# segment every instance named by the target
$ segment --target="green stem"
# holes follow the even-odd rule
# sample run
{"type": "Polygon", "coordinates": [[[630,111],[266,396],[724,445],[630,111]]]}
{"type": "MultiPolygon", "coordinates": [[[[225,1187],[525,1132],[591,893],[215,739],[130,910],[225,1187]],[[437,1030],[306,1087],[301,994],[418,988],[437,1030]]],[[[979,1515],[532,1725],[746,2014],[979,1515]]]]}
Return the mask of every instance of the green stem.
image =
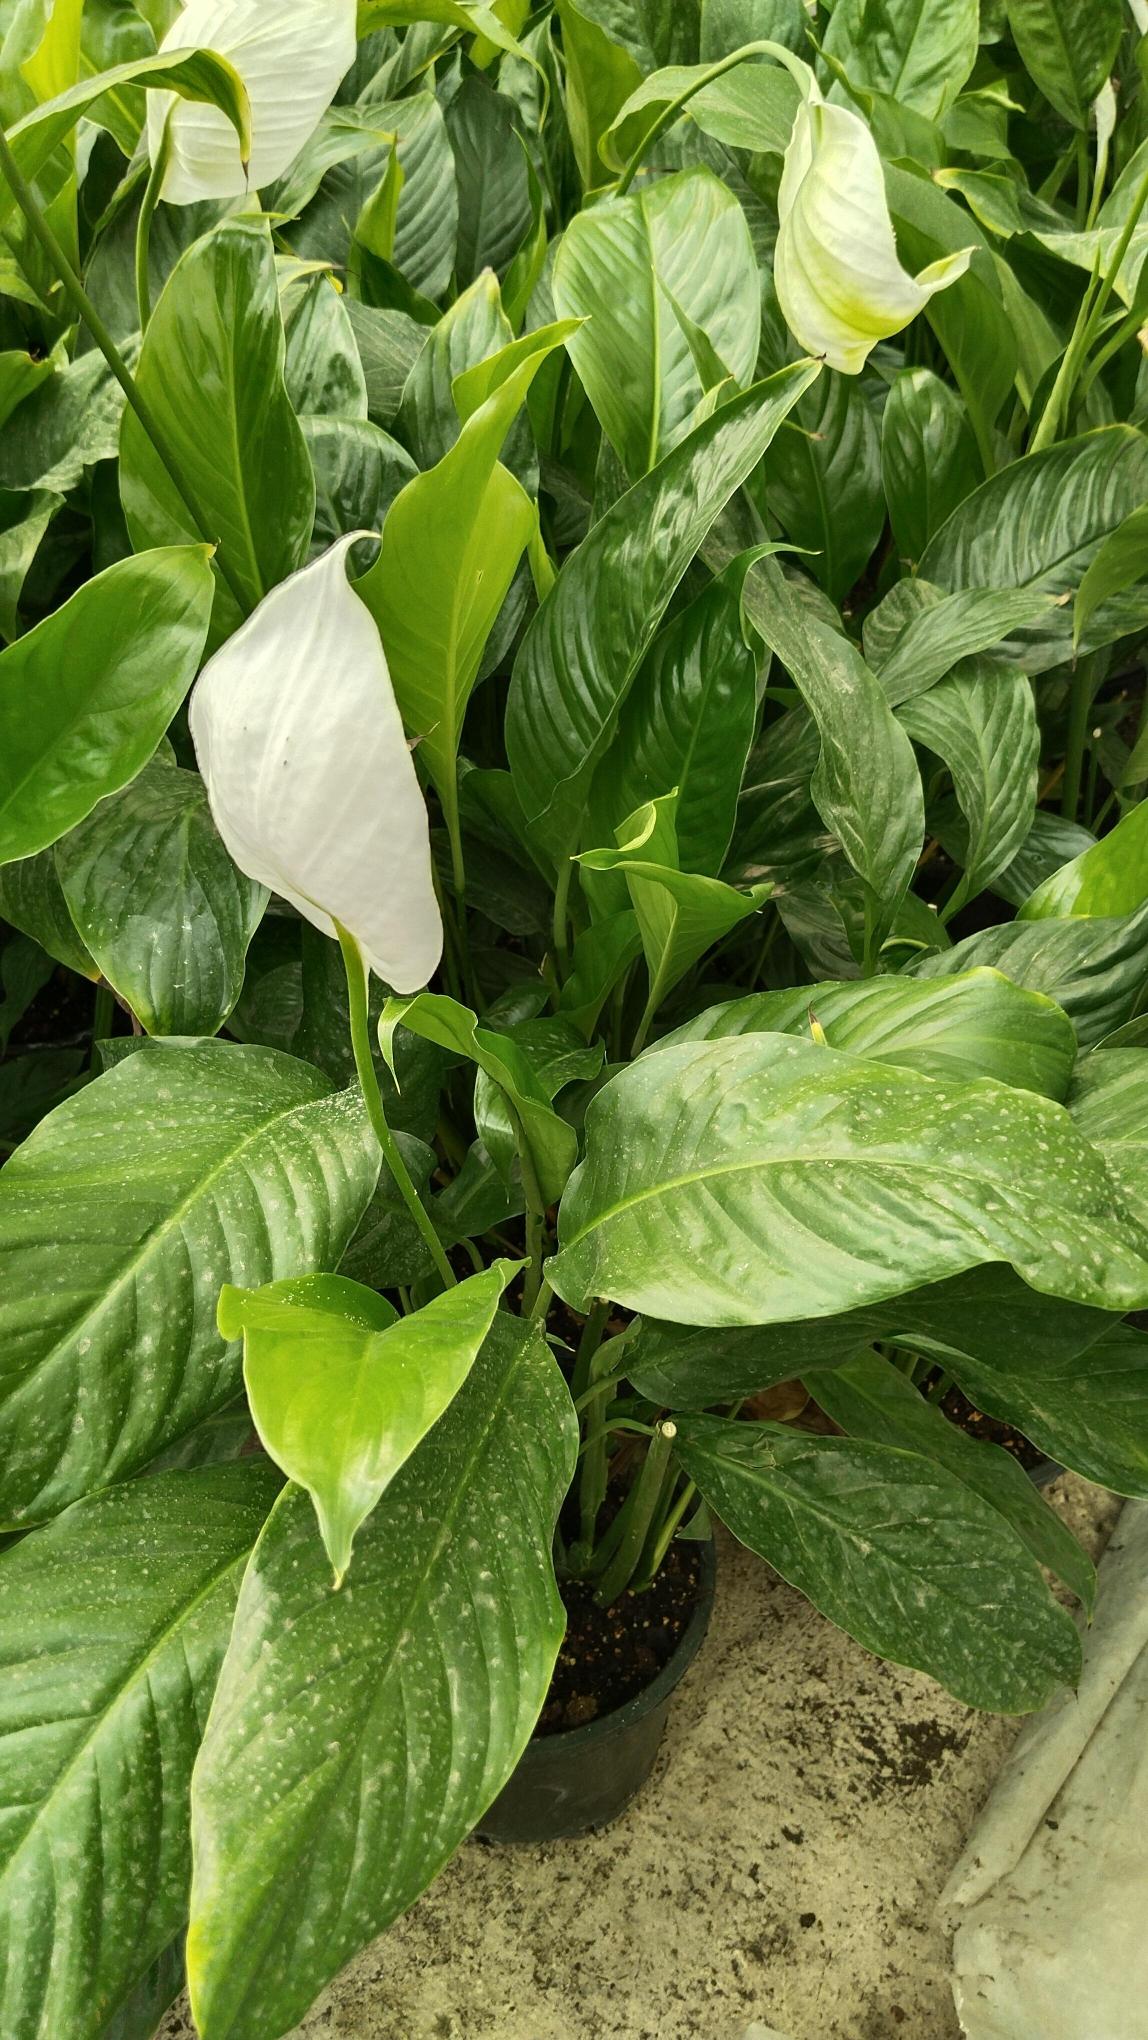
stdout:
{"type": "Polygon", "coordinates": [[[560,859],[555,893],[553,913],[553,945],[562,978],[568,974],[570,958],[568,938],[569,900],[573,875],[573,860],[569,857],[560,859]]]}
{"type": "MultiPolygon", "coordinates": [[[[608,1454],[607,1425],[613,1394],[599,1393],[590,1404],[578,1478],[579,1486],[580,1533],[578,1548],[582,1564],[589,1566],[593,1556],[598,1516],[606,1495],[608,1480],[608,1454]]],[[[591,1388],[613,1390],[616,1385],[609,1373],[609,1357],[599,1348],[590,1361],[591,1388]]]]}
{"type": "Polygon", "coordinates": [[[1094,689],[1094,660],[1086,657],[1079,660],[1072,674],[1065,767],[1060,811],[1065,818],[1075,820],[1078,814],[1089,719],[1094,689]]]}
{"type": "Polygon", "coordinates": [[[614,1557],[601,1576],[595,1597],[600,1606],[611,1607],[630,1582],[638,1566],[662,1491],[664,1477],[669,1463],[677,1427],[667,1420],[659,1425],[649,1447],[639,1475],[623,1507],[626,1520],[614,1557]]]}
{"type": "Polygon", "coordinates": [[[1137,188],[1127,218],[1108,264],[1102,275],[1094,275],[1082,302],[1076,323],[1043,415],[1029,451],[1040,451],[1057,440],[1061,418],[1068,406],[1085,358],[1097,334],[1108,299],[1113,289],[1132,238],[1148,200],[1148,174],[1146,170],[1137,188]]]}
{"type": "Polygon", "coordinates": [[[96,984],[93,1012],[91,1066],[96,1069],[99,1063],[98,1046],[100,1041],[110,1038],[114,1026],[115,1008],[115,998],[111,987],[102,979],[96,984]]]}
{"type": "Polygon", "coordinates": [[[599,1299],[593,1305],[584,1325],[572,1373],[571,1390],[576,1406],[589,1387],[591,1376],[591,1364],[601,1345],[612,1308],[610,1299],[599,1299]]]}
{"type": "Polygon", "coordinates": [[[541,1186],[521,1121],[511,1107],[511,1115],[514,1122],[526,1205],[526,1241],[529,1264],[525,1274],[522,1303],[522,1316],[533,1317],[544,1287],[542,1274],[545,1257],[546,1206],[541,1186]]]}
{"type": "Polygon", "coordinates": [[[29,183],[23,176],[6,134],[0,127],[0,167],[31,232],[62,281],[80,318],[84,321],[147,436],[204,543],[212,549],[218,569],[244,616],[250,612],[250,603],[218,547],[218,541],[166,441],[163,429],[140,391],[108,329],[41,210],[29,183]]]}
{"type": "Polygon", "coordinates": [[[663,109],[630,157],[618,181],[615,195],[624,196],[629,189],[646,154],[675,122],[690,100],[700,91],[752,56],[770,55],[791,72],[807,96],[809,69],[792,51],[774,41],[766,39],[749,43],[709,68],[663,109]]]}
{"type": "Polygon", "coordinates": [[[355,938],[336,922],[336,928],[345,968],[348,988],[351,1039],[358,1076],[367,1112],[386,1164],[442,1278],[445,1287],[455,1286],[456,1279],[444,1248],[406,1168],[399,1146],[388,1124],[371,1052],[367,968],[355,938]]]}
{"type": "Polygon", "coordinates": [[[671,1543],[687,1511],[698,1493],[694,1481],[688,1480],[666,1517],[660,1531],[653,1541],[647,1573],[637,1582],[638,1591],[652,1583],[664,1562],[671,1543]]]}
{"type": "Polygon", "coordinates": [[[143,195],[137,227],[135,253],[135,280],[141,335],[146,334],[151,315],[149,263],[151,226],[160,198],[171,154],[171,117],[169,113],[143,195]]]}

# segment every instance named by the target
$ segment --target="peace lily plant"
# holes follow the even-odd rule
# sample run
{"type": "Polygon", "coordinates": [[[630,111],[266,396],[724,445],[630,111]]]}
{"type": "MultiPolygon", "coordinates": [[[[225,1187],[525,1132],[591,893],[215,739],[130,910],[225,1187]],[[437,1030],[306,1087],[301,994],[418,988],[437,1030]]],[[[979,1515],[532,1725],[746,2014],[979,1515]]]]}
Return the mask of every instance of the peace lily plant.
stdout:
{"type": "Polygon", "coordinates": [[[1,2031],[5,2040],[147,2036],[186,1981],[203,2040],[276,2040],[351,1955],[413,1903],[514,1774],[545,1702],[572,1595],[625,1612],[719,1521],[867,1649],[930,1673],[970,1706],[1023,1713],[1074,1683],[1080,1636],[1050,1576],[1089,1609],[1092,1567],[1010,1452],[970,1435],[968,1409],[1118,1494],[1148,1494],[1148,874],[1145,282],[1148,137],[1137,19],[1117,0],[1027,0],[933,8],[743,0],[471,5],[466,0],[25,2],[0,56],[0,1246],[1,2031]]]}

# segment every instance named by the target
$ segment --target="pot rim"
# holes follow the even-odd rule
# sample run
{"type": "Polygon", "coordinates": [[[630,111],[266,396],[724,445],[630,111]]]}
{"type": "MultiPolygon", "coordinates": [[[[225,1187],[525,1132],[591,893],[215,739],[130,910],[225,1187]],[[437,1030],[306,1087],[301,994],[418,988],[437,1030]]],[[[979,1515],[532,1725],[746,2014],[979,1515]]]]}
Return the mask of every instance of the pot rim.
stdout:
{"type": "Polygon", "coordinates": [[[698,1598],[689,1621],[668,1661],[649,1684],[620,1707],[578,1727],[559,1730],[544,1736],[532,1735],[520,1761],[527,1762],[533,1756],[560,1749],[566,1755],[625,1733],[632,1725],[666,1701],[679,1684],[701,1648],[710,1623],[716,1589],[716,1549],[712,1535],[703,1543],[698,1598]]]}

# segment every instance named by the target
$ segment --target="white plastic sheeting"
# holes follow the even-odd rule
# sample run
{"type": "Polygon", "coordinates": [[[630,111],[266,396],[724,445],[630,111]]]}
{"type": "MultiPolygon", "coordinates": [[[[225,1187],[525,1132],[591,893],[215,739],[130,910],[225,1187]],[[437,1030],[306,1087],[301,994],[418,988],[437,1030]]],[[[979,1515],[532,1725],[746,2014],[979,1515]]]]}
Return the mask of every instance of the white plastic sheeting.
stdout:
{"type": "Polygon", "coordinates": [[[1148,2035],[1148,1616],[1148,1503],[1127,1504],[1102,1564],[1095,1620],[1085,1639],[1084,1669],[1079,1691],[1053,1704],[1024,1728],[940,1900],[943,1917],[955,1929],[953,1989],[967,2040],[1145,2040],[1148,2035]]]}

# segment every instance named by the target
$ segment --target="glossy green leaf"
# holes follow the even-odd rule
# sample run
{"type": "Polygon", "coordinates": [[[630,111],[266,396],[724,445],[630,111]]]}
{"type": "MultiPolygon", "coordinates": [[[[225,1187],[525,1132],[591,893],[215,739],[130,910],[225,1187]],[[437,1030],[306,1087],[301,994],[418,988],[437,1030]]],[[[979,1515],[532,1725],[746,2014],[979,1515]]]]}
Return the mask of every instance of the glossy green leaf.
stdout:
{"type": "Polygon", "coordinates": [[[101,973],[81,939],[70,914],[60,883],[52,849],[32,857],[0,867],[0,916],[37,942],[48,954],[69,969],[95,981],[101,973]]]}
{"type": "MultiPolygon", "coordinates": [[[[58,146],[70,136],[82,118],[100,119],[100,101],[136,84],[175,93],[181,98],[217,106],[231,120],[244,151],[249,147],[250,107],[242,81],[233,66],[214,51],[208,50],[173,50],[124,63],[82,81],[26,115],[10,130],[9,139],[18,164],[26,179],[34,179],[58,146]]],[[[5,181],[0,180],[0,223],[10,215],[15,202],[5,181]]]]}
{"type": "Polygon", "coordinates": [[[1087,129],[1090,109],[1113,67],[1123,27],[1123,12],[1119,0],[1007,0],[1008,25],[1023,62],[1039,89],[1062,116],[1082,132],[1087,129]]]}
{"type": "Polygon", "coordinates": [[[42,382],[6,425],[0,445],[0,483],[11,490],[65,495],[79,486],[88,470],[117,453],[125,400],[123,392],[97,348],[58,365],[54,374],[42,382]]]}
{"type": "Polygon", "coordinates": [[[1082,1134],[1105,1154],[1127,1197],[1131,1209],[1141,1223],[1148,1221],[1148,1057],[1140,1047],[1108,1047],[1081,1060],[1066,1104],[1082,1134]]]}
{"type": "Polygon", "coordinates": [[[461,285],[469,283],[486,267],[503,276],[531,225],[532,211],[527,154],[515,132],[516,110],[512,101],[492,89],[482,76],[474,72],[464,81],[446,109],[446,129],[455,161],[459,198],[456,274],[461,285]]]}
{"type": "Polygon", "coordinates": [[[0,2015],[6,2040],[39,2040],[47,2034],[97,2040],[141,1976],[180,1929],[186,1914],[190,1851],[187,1799],[194,1756],[227,1641],[242,1572],[279,1484],[264,1460],[165,1475],[113,1487],[78,1504],[0,1559],[0,1652],[6,1696],[0,1730],[0,1898],[6,1927],[0,1965],[0,2015]]]}
{"type": "MultiPolygon", "coordinates": [[[[420,757],[438,791],[453,838],[458,835],[457,755],[467,703],[478,676],[486,643],[536,523],[537,511],[518,480],[498,461],[506,436],[543,361],[569,336],[569,327],[559,323],[531,334],[482,366],[485,386],[453,445],[433,469],[412,479],[392,505],[386,519],[379,559],[356,588],[379,625],[397,700],[408,732],[420,739],[420,757]]],[[[465,379],[460,388],[480,390],[465,379]]]]}
{"type": "Polygon", "coordinates": [[[398,431],[424,469],[439,464],[456,442],[463,426],[453,391],[458,377],[490,357],[503,356],[513,337],[501,303],[497,279],[486,271],[462,294],[430,330],[404,387],[398,421],[398,431]]]}
{"type": "Polygon", "coordinates": [[[413,1903],[485,1810],[518,1762],[545,1696],[565,1624],[550,1557],[555,1520],[574,1468],[576,1429],[567,1389],[538,1331],[500,1315],[453,1405],[398,1475],[358,1537],[353,1573],[335,1594],[307,1496],[289,1487],[267,1524],[249,1569],[193,1785],[194,1877],[188,1959],[194,2013],[203,2040],[257,2040],[293,2026],[342,1963],[413,1903]]]}
{"type": "Polygon", "coordinates": [[[1148,976],[1148,910],[1147,906],[1128,916],[1113,918],[1068,917],[1011,923],[989,928],[940,953],[924,957],[912,967],[914,975],[928,978],[964,971],[977,964],[999,969],[1016,983],[1046,994],[1063,1007],[1072,1021],[1081,1047],[1089,1047],[1132,1018],[1148,976]]]}
{"type": "Polygon", "coordinates": [[[890,709],[879,682],[849,640],[816,617],[803,614],[777,567],[765,561],[757,572],[768,569],[768,595],[754,604],[753,621],[796,682],[817,726],[821,752],[810,783],[813,803],[868,889],[871,943],[876,944],[887,930],[910,883],[923,841],[925,824],[923,790],[911,743],[890,709]]]}
{"type": "Polygon", "coordinates": [[[944,1355],[945,1363],[967,1395],[985,1414],[1015,1426],[1057,1462],[1117,1494],[1148,1499],[1148,1336],[1127,1324],[1114,1323],[1097,1342],[1073,1356],[1018,1353],[1003,1338],[990,1356],[974,1359],[963,1354],[944,1355]]]}
{"type": "Polygon", "coordinates": [[[586,1157],[562,1200],[559,1256],[548,1268],[552,1287],[577,1309],[596,1295],[682,1323],[750,1324],[829,1315],[987,1262],[1008,1261],[1035,1289],[1106,1309],[1141,1309],[1148,1298],[1148,1236],[1126,1211],[1102,1158],[1077,1132],[1062,1108],[1028,1091],[990,1083],[945,1082],[776,1034],[658,1049],[615,1077],[593,1101],[586,1118],[586,1157]]]}
{"type": "Polygon", "coordinates": [[[577,846],[586,791],[595,767],[616,727],[616,718],[680,580],[726,501],[761,459],[783,418],[819,372],[813,363],[800,363],[769,378],[701,424],[651,473],[613,504],[566,564],[528,632],[515,663],[505,736],[511,769],[523,808],[540,841],[561,857],[577,846]]]}
{"type": "Polygon", "coordinates": [[[0,638],[9,643],[22,633],[23,625],[20,608],[26,582],[45,536],[64,503],[62,496],[51,490],[37,490],[28,494],[0,489],[0,638]]]}
{"type": "Polygon", "coordinates": [[[637,194],[608,200],[575,216],[559,243],[551,280],[555,304],[561,317],[582,321],[567,341],[571,358],[606,434],[631,478],[635,481],[664,458],[689,430],[705,392],[682,315],[702,333],[727,375],[743,386],[754,378],[760,339],[760,281],[746,217],[733,194],[708,169],[694,168],[660,180],[637,194]]]}
{"type": "Polygon", "coordinates": [[[979,0],[840,0],[833,13],[824,40],[825,54],[839,61],[852,84],[885,94],[935,121],[958,95],[975,64],[978,52],[979,0]]]}
{"type": "MultiPolygon", "coordinates": [[[[305,561],[316,502],[310,458],[283,381],[285,346],[269,228],[261,219],[237,218],[225,221],[191,246],[176,266],[155,308],[138,362],[136,380],[216,537],[249,609],[305,561]]],[[[134,544],[171,543],[192,535],[187,509],[133,411],[127,411],[121,437],[121,495],[134,544]]],[[[218,641],[241,620],[229,589],[219,583],[214,634],[218,641]]]]}
{"type": "Polygon", "coordinates": [[[578,7],[585,17],[598,25],[611,41],[627,51],[636,63],[644,70],[693,58],[698,51],[700,0],[681,0],[672,8],[666,8],[661,0],[577,0],[578,7]]]}
{"type": "Polygon", "coordinates": [[[655,641],[622,708],[616,736],[596,772],[590,806],[603,840],[642,804],[677,788],[676,829],[681,868],[718,875],[730,843],[745,766],[757,720],[757,659],[745,640],[740,592],[752,553],[733,563],[665,626],[655,641]]]}
{"type": "Polygon", "coordinates": [[[286,344],[284,379],[293,408],[301,416],[321,416],[329,422],[348,420],[361,422],[368,417],[368,400],[365,376],[346,302],[327,273],[308,277],[281,294],[286,344]]]}
{"type": "MultiPolygon", "coordinates": [[[[946,595],[931,594],[926,604],[917,608],[878,657],[869,647],[876,637],[876,624],[902,587],[923,588],[927,583],[898,583],[884,604],[866,621],[866,653],[879,675],[886,698],[894,708],[929,691],[962,661],[995,648],[1021,627],[1047,619],[1054,600],[1039,590],[970,588],[946,595]]],[[[993,670],[1008,673],[998,664],[993,670]]]]}
{"type": "Polygon", "coordinates": [[[1130,514],[1100,545],[1077,590],[1073,614],[1073,640],[1076,647],[1085,636],[1092,618],[1108,599],[1123,593],[1148,574],[1148,506],[1141,506],[1130,514]]]}
{"type": "Polygon", "coordinates": [[[808,566],[835,602],[842,602],[867,565],[884,530],[886,511],[882,484],[879,431],[869,403],[853,378],[827,372],[800,402],[771,451],[767,480],[767,501],[790,541],[813,554],[808,566]]]}
{"type": "Polygon", "coordinates": [[[1037,1378],[1043,1365],[1058,1369],[1100,1342],[1115,1323],[1109,1312],[1065,1302],[1032,1290],[1009,1268],[996,1263],[835,1317],[752,1327],[695,1328],[645,1319],[626,1357],[629,1374],[642,1395],[674,1409],[701,1410],[800,1376],[816,1395],[821,1371],[843,1365],[877,1340],[935,1354],[948,1366],[957,1354],[989,1369],[1011,1353],[1037,1378]]]}
{"type": "Polygon", "coordinates": [[[358,11],[358,33],[360,38],[382,28],[425,22],[433,22],[482,36],[502,50],[521,55],[521,46],[505,27],[494,7],[479,0],[360,0],[358,11]]]}
{"type": "Polygon", "coordinates": [[[744,894],[718,880],[681,870],[675,821],[677,794],[673,793],[644,805],[618,831],[619,847],[583,853],[579,863],[584,872],[615,872],[624,877],[641,933],[649,977],[648,1017],[652,1018],[674,986],[713,945],[759,910],[770,889],[761,885],[744,894]]]}
{"type": "Polygon", "coordinates": [[[942,760],[948,769],[968,830],[959,855],[964,871],[943,912],[946,921],[981,893],[1007,865],[1028,836],[1036,809],[1040,738],[1032,687],[1024,674],[1002,662],[984,658],[966,660],[953,674],[900,708],[897,717],[912,738],[942,760]]]}
{"type": "MultiPolygon", "coordinates": [[[[886,190],[902,262],[913,271],[973,245],[976,250],[967,272],[951,286],[933,295],[924,312],[949,362],[972,421],[986,472],[993,463],[993,430],[1001,410],[1012,393],[1018,358],[1017,340],[1002,299],[1001,288],[984,239],[967,209],[948,197],[923,170],[910,169],[905,163],[885,163],[886,190]]],[[[999,585],[1002,577],[992,574],[981,585],[999,585]]]]}
{"type": "Polygon", "coordinates": [[[1132,915],[1148,901],[1148,801],[1143,801],[1129,811],[1110,833],[1049,876],[1020,906],[1018,920],[1031,921],[1064,916],[1090,918],[1132,915]]]}
{"type": "Polygon", "coordinates": [[[673,1033],[672,1042],[711,1040],[752,1033],[787,1033],[812,1038],[815,1022],[831,1048],[953,1081],[985,1077],[1064,1102],[1077,1054],[1077,1040],[1067,1016],[1053,1000],[1019,987],[998,972],[981,968],[939,980],[885,977],[807,985],[790,990],[757,993],[712,1008],[673,1033]]]}
{"type": "Polygon", "coordinates": [[[1005,870],[994,880],[992,890],[1015,907],[1020,907],[1044,880],[1097,841],[1092,832],[1048,809],[1038,809],[1028,836],[1005,870]]]}
{"type": "Polygon", "coordinates": [[[0,353],[0,425],[6,424],[13,411],[39,386],[56,372],[56,365],[51,355],[40,359],[22,349],[6,349],[0,353]]]}
{"type": "Polygon", "coordinates": [[[239,1353],[220,1340],[214,1323],[217,1292],[228,1279],[257,1283],[336,1264],[368,1201],[378,1172],[378,1153],[359,1099],[335,1089],[317,1070],[272,1051],[219,1043],[144,1045],[45,1119],[0,1174],[0,1231],[8,1272],[0,1313],[5,1359],[1,1395],[6,1444],[0,1487],[0,1521],[15,1526],[44,1519],[81,1494],[134,1471],[239,1389],[239,1353]]]}
{"type": "Polygon", "coordinates": [[[894,535],[901,555],[914,562],[920,559],[930,538],[983,479],[975,438],[966,409],[955,391],[927,368],[901,370],[892,384],[881,419],[881,454],[883,485],[894,535]]]}
{"type": "Polygon", "coordinates": [[[457,1394],[490,1330],[502,1293],[523,1264],[502,1260],[403,1318],[377,1293],[341,1276],[305,1276],[252,1291],[224,1287],[219,1300],[219,1327],[226,1340],[243,1337],[245,1381],[252,1415],[265,1449],[288,1477],[310,1493],[338,1587],[350,1568],[354,1537],[403,1465],[457,1394]]]}
{"type": "Polygon", "coordinates": [[[72,921],[105,978],[132,1009],[148,1035],[214,1035],[229,1016],[241,992],[247,948],[266,907],[269,893],[240,874],[218,836],[200,777],[159,758],[117,795],[99,804],[93,814],[56,847],[57,870],[72,921]]]}
{"type": "Polygon", "coordinates": [[[944,1467],[1003,1516],[1038,1562],[1059,1575],[1090,1611],[1095,1593],[1095,1569],[1080,1546],[1015,1458],[1001,1447],[978,1441],[942,1415],[898,1369],[871,1351],[850,1360],[843,1367],[818,1373],[812,1389],[819,1405],[849,1437],[916,1452],[944,1467]]]}
{"type": "Polygon", "coordinates": [[[301,421],[315,480],[315,515],[309,555],[315,559],[340,538],[356,532],[380,530],[395,500],[419,470],[399,442],[367,420],[307,417],[301,421]]]}
{"type": "Polygon", "coordinates": [[[213,579],[205,546],[160,549],[123,561],[86,583],[57,611],[0,654],[0,863],[26,858],[50,845],[136,775],[155,749],[195,677],[210,618],[213,579]]]}
{"type": "Polygon", "coordinates": [[[513,1119],[517,1136],[533,1163],[546,1204],[558,1199],[577,1157],[577,1138],[572,1128],[553,1111],[545,1089],[523,1051],[507,1036],[479,1024],[471,1011],[444,995],[421,993],[412,998],[388,1000],[379,1023],[379,1038],[388,1064],[393,1068],[395,1033],[400,1026],[472,1062],[502,1092],[513,1119]]]}
{"type": "Polygon", "coordinates": [[[608,35],[579,0],[556,0],[555,14],[561,26],[565,79],[565,110],[572,147],[583,187],[589,191],[603,182],[600,143],[626,101],[641,81],[642,71],[634,56],[608,35]]]}
{"type": "MultiPolygon", "coordinates": [[[[724,75],[696,89],[714,60],[710,59],[702,65],[665,67],[646,77],[624,102],[599,146],[603,161],[620,171],[651,132],[655,122],[678,97],[694,88],[683,117],[716,141],[757,154],[783,154],[789,141],[800,96],[794,77],[771,61],[745,61],[724,75]]],[[[757,22],[743,41],[759,40],[761,25],[757,22]]],[[[769,22],[764,33],[775,36],[776,24],[769,22]]]]}
{"type": "Polygon", "coordinates": [[[967,1704],[1009,1714],[1034,1710],[1080,1675],[1080,1641],[1071,1617],[1052,1599],[1036,1561],[994,1508],[938,1462],[889,1445],[801,1435],[776,1424],[741,1424],[695,1415],[678,1426],[678,1456],[708,1502],[736,1536],[808,1597],[819,1610],[876,1654],[927,1672],[967,1704]]]}
{"type": "MultiPolygon", "coordinates": [[[[1131,427],[1116,424],[1027,457],[1000,471],[960,505],[927,547],[920,564],[920,574],[945,589],[1010,586],[1038,590],[1060,597],[1073,595],[1106,537],[1124,522],[1148,492],[1148,441],[1131,427]]],[[[1065,660],[1071,653],[1072,611],[1060,606],[1040,625],[1019,632],[1008,648],[1033,673],[1065,660]]],[[[1124,628],[1119,598],[1100,606],[1084,639],[1086,649],[1106,643],[1124,628]]]]}

